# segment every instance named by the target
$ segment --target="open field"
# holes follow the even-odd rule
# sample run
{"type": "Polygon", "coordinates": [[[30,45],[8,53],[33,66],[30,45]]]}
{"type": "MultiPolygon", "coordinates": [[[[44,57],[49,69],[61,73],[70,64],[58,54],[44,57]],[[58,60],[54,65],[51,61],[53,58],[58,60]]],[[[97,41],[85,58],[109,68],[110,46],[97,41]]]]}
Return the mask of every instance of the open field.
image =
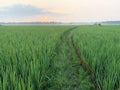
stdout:
{"type": "Polygon", "coordinates": [[[0,26],[0,90],[120,90],[120,57],[119,52],[120,54],[120,26],[94,26],[89,26],[0,26]]]}

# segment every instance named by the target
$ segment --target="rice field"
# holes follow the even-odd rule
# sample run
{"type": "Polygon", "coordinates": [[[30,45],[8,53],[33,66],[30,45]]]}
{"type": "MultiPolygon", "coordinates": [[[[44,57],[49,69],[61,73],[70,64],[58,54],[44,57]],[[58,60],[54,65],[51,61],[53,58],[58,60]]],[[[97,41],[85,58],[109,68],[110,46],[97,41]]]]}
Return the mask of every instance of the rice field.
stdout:
{"type": "Polygon", "coordinates": [[[82,26],[78,28],[74,32],[75,41],[81,52],[85,59],[92,68],[96,77],[97,84],[100,86],[101,90],[119,90],[120,88],[120,26],[100,26],[102,27],[94,26],[82,26]]]}
{"type": "Polygon", "coordinates": [[[119,56],[120,50],[120,26],[94,26],[89,26],[0,26],[0,90],[119,90],[120,88],[120,54],[119,56]],[[90,74],[95,75],[93,79],[90,74]],[[92,69],[92,72],[88,71],[92,69]]]}

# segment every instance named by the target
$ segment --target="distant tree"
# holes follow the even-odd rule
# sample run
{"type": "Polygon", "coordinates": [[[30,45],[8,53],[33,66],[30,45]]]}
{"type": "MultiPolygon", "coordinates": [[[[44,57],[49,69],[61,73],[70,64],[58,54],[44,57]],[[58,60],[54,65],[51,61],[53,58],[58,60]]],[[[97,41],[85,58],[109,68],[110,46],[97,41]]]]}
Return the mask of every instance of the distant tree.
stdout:
{"type": "Polygon", "coordinates": [[[95,26],[101,26],[101,23],[94,23],[95,26]]]}
{"type": "Polygon", "coordinates": [[[101,26],[101,23],[99,23],[98,26],[101,26]]]}

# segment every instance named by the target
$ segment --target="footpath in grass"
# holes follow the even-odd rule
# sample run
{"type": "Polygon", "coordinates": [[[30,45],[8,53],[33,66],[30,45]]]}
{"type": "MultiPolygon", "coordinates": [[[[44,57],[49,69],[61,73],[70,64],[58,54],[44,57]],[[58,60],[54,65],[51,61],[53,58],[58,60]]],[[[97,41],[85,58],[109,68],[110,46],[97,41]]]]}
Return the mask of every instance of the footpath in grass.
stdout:
{"type": "Polygon", "coordinates": [[[71,42],[71,40],[70,36],[71,38],[70,31],[75,28],[72,28],[72,29],[65,32],[61,38],[60,43],[61,44],[57,46],[56,50],[57,54],[54,59],[53,65],[54,69],[53,67],[54,77],[50,80],[52,81],[50,86],[49,89],[50,90],[94,90],[94,86],[89,76],[83,69],[80,65],[80,61],[76,54],[71,42]]]}

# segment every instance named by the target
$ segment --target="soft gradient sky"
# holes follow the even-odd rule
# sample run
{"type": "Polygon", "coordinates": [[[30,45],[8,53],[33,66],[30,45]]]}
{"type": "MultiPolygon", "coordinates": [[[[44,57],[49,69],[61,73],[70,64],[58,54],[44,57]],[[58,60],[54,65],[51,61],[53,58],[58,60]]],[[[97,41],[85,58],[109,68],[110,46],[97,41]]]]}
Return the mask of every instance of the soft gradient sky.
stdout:
{"type": "Polygon", "coordinates": [[[26,21],[24,22],[35,21],[54,21],[71,22],[87,22],[98,21],[115,20],[120,20],[120,0],[0,0],[0,22],[21,22],[26,21]]]}

